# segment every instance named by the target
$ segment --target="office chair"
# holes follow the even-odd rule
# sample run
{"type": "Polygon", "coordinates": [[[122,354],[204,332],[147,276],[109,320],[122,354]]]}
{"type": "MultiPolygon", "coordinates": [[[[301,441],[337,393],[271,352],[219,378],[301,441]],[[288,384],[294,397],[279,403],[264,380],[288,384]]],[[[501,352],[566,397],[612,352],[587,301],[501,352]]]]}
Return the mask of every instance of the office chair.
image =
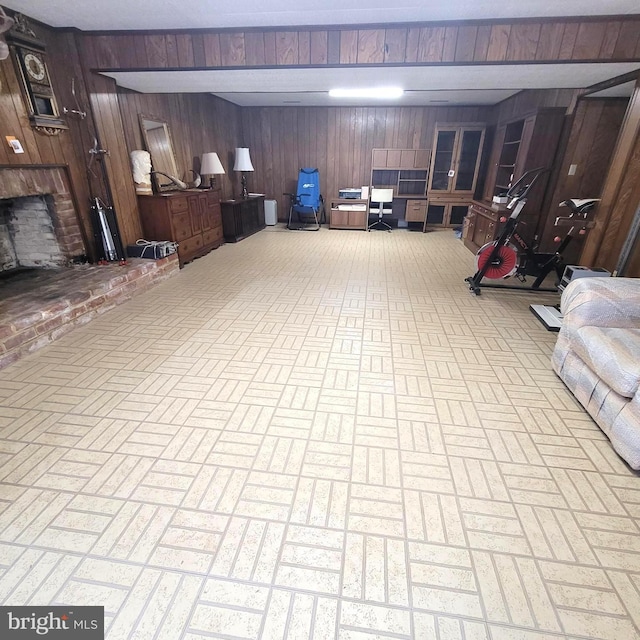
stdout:
{"type": "Polygon", "coordinates": [[[378,214],[378,219],[373,223],[369,225],[367,230],[371,231],[372,228],[380,226],[385,227],[391,233],[391,226],[383,221],[383,215],[390,215],[392,212],[393,189],[387,189],[371,188],[370,203],[369,213],[378,214]]]}

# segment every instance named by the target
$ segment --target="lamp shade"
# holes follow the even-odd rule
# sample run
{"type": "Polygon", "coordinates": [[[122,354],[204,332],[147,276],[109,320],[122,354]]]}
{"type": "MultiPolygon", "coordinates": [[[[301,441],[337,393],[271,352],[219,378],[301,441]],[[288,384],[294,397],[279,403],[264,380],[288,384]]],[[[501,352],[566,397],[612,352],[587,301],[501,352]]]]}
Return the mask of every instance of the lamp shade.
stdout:
{"type": "Polygon", "coordinates": [[[235,162],[233,170],[241,172],[250,172],[255,171],[251,161],[249,152],[249,148],[235,148],[235,162]]]}
{"type": "Polygon", "coordinates": [[[220,175],[226,173],[216,152],[208,152],[203,154],[201,164],[201,169],[200,171],[202,175],[220,175]]]}

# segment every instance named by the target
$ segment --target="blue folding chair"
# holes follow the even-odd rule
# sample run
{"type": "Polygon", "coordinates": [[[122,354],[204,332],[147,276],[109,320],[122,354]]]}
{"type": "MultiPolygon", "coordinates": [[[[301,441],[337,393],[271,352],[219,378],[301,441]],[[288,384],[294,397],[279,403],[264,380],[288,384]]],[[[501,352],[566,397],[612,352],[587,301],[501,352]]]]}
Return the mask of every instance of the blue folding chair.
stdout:
{"type": "Polygon", "coordinates": [[[320,193],[320,178],[318,168],[300,168],[296,193],[287,193],[282,195],[288,195],[290,199],[290,207],[288,219],[287,228],[293,230],[303,230],[316,231],[320,229],[321,219],[320,214],[325,215],[324,202],[322,195],[320,193]],[[297,226],[292,226],[292,219],[295,212],[297,220],[297,226]]]}

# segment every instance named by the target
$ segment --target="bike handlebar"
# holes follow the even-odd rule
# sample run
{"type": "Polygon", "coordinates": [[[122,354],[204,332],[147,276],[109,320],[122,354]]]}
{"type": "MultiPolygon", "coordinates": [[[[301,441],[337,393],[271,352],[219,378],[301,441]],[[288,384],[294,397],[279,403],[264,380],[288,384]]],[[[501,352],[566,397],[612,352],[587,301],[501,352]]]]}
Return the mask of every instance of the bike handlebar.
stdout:
{"type": "Polygon", "coordinates": [[[539,177],[545,173],[550,172],[550,169],[543,167],[539,167],[526,171],[508,190],[506,195],[510,200],[515,199],[520,200],[526,197],[529,191],[533,186],[539,177]],[[533,178],[528,182],[525,181],[533,174],[533,178]]]}

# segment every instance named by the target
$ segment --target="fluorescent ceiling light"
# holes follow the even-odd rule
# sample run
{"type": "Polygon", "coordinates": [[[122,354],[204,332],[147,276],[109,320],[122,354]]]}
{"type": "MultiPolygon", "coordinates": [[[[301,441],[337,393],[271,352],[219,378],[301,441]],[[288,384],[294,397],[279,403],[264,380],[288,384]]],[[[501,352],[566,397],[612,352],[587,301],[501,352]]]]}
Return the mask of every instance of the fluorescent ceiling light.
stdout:
{"type": "Polygon", "coordinates": [[[400,98],[404,93],[403,89],[394,87],[379,87],[375,88],[343,89],[333,89],[329,90],[329,96],[337,98],[368,98],[391,99],[400,98]]]}

